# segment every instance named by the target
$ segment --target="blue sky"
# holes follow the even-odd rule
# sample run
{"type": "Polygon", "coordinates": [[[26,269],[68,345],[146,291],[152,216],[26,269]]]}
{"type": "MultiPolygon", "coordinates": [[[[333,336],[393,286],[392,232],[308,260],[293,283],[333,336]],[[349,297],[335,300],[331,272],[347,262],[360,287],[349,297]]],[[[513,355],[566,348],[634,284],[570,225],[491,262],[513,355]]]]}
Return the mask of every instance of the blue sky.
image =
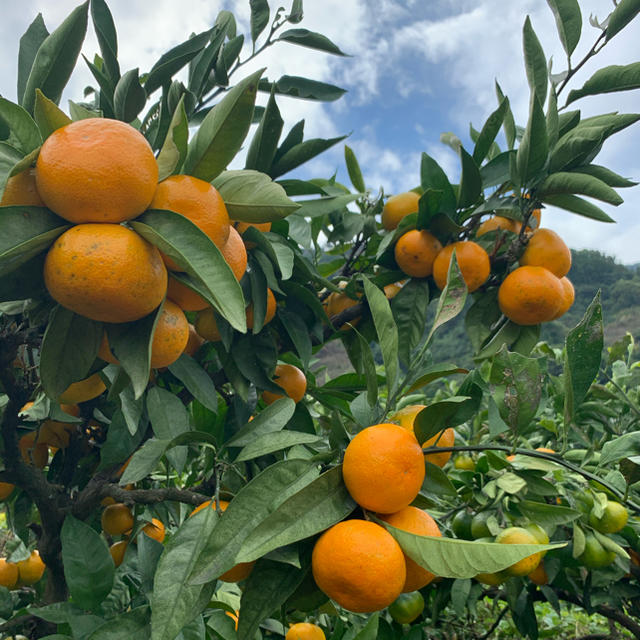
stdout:
{"type": "MultiPolygon", "coordinates": [[[[470,149],[468,130],[470,120],[477,129],[497,105],[494,90],[495,77],[509,97],[518,123],[525,125],[529,97],[522,56],[521,34],[524,17],[528,14],[548,57],[554,57],[554,71],[563,70],[564,58],[550,9],[540,0],[305,0],[305,19],[300,26],[323,33],[353,57],[341,58],[283,44],[274,46],[246,72],[266,64],[270,79],[285,74],[302,75],[343,86],[349,93],[336,103],[324,104],[281,98],[279,104],[286,123],[285,130],[301,118],[307,119],[306,137],[329,137],[350,133],[347,143],[356,151],[368,186],[376,191],[381,185],[388,194],[405,190],[418,184],[420,152],[425,151],[436,158],[454,180],[458,172],[456,154],[438,140],[442,131],[454,131],[470,149]]],[[[190,34],[210,27],[221,7],[233,10],[246,34],[249,22],[249,0],[109,0],[119,35],[120,60],[123,70],[138,66],[141,72],[148,70],[162,53],[190,34]]],[[[640,215],[640,187],[621,191],[625,203],[618,208],[603,206],[619,224],[613,225],[592,222],[562,211],[547,211],[542,223],[557,230],[573,248],[593,248],[605,251],[625,263],[640,262],[640,215]]],[[[3,6],[3,20],[0,26],[0,94],[15,100],[15,70],[19,37],[40,10],[50,31],[79,3],[69,0],[24,0],[19,5],[3,6]]],[[[640,180],[640,124],[607,141],[597,161],[632,179],[640,180]]],[[[613,39],[591,66],[586,66],[576,77],[574,87],[580,86],[597,68],[610,64],[626,64],[640,60],[640,44],[636,25],[613,39]]],[[[580,100],[575,105],[588,115],[612,111],[637,112],[640,92],[636,91],[580,100]]],[[[583,14],[583,35],[574,59],[579,60],[598,35],[588,21],[591,14],[603,20],[614,5],[610,0],[580,0],[583,14]]],[[[299,177],[328,176],[338,170],[339,179],[346,181],[341,145],[308,165],[299,177]]],[[[63,99],[63,109],[67,98],[80,99],[83,87],[94,82],[81,60],[63,99]]],[[[98,50],[91,26],[83,49],[88,58],[98,50]]],[[[288,0],[269,5],[290,5],[288,0]]]]}

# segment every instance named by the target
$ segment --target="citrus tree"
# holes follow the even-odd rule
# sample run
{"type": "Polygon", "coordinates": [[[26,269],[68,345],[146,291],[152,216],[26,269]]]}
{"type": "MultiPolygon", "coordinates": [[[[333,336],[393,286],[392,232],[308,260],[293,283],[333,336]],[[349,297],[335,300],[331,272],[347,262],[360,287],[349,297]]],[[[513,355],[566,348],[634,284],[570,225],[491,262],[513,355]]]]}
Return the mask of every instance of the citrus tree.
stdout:
{"type": "Polygon", "coordinates": [[[343,139],[304,139],[304,120],[284,134],[277,96],[335,101],[343,89],[292,75],[269,81],[263,69],[236,80],[240,68],[275,42],[345,55],[329,38],[301,27],[302,1],[272,13],[266,0],[251,0],[250,46],[229,11],[220,12],[213,27],[166,52],[147,73],[119,68],[115,26],[105,0],[90,0],[50,33],[39,15],[20,41],[17,103],[0,97],[0,268],[1,494],[7,508],[0,563],[0,629],[37,637],[109,639],[137,635],[159,640],[179,638],[314,638],[487,637],[509,611],[520,635],[538,638],[537,602],[568,603],[602,615],[640,638],[638,595],[640,441],[637,363],[631,362],[632,339],[612,346],[603,365],[603,324],[596,297],[561,351],[539,342],[539,324],[559,318],[572,304],[571,253],[558,235],[544,227],[545,204],[607,223],[611,217],[584,196],[618,206],[618,190],[636,184],[594,162],[606,139],[638,121],[640,115],[615,113],[583,118],[573,102],[598,94],[640,87],[640,63],[597,69],[583,87],[564,93],[573,76],[637,16],[638,0],[622,0],[596,29],[595,43],[582,61],[571,60],[582,33],[582,16],[576,0],[549,0],[567,56],[565,72],[552,75],[530,20],[523,23],[524,58],[532,98],[526,127],[517,127],[507,98],[496,84],[498,106],[473,138],[471,152],[451,133],[444,137],[461,158],[457,183],[428,154],[422,154],[420,186],[392,197],[368,190],[354,152],[344,147],[352,190],[332,179],[299,180],[290,172],[343,139]],[[101,51],[87,63],[96,81],[85,102],[70,102],[68,115],[58,105],[81,48],[90,15],[101,51]],[[434,333],[461,313],[475,351],[475,369],[444,362],[431,347],[434,333]],[[348,354],[350,372],[330,378],[320,359],[338,344],[348,354]],[[489,599],[498,604],[492,629],[481,627],[477,611],[489,599]],[[245,144],[245,169],[228,169],[231,163],[245,144]],[[265,108],[255,106],[258,91],[269,95],[265,108]]]}

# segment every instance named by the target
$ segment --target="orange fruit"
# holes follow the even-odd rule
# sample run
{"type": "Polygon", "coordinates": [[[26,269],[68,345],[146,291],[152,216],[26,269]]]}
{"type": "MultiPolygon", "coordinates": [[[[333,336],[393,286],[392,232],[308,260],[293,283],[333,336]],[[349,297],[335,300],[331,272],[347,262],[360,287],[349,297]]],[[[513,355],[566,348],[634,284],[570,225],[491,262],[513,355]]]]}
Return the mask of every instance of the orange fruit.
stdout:
{"type": "Polygon", "coordinates": [[[164,542],[165,536],[165,527],[161,520],[153,517],[151,522],[143,526],[141,532],[160,543],[164,542]]]}
{"type": "Polygon", "coordinates": [[[559,279],[562,286],[563,294],[560,309],[552,319],[553,320],[557,319],[566,313],[573,304],[575,299],[575,290],[570,280],[565,276],[559,279]]]}
{"type": "Polygon", "coordinates": [[[402,235],[398,240],[395,246],[394,252],[395,258],[399,268],[406,274],[412,277],[423,278],[432,274],[433,267],[436,257],[441,250],[442,246],[438,239],[426,230],[416,230],[414,229],[402,235]]]}
{"type": "Polygon", "coordinates": [[[439,289],[443,290],[447,283],[448,272],[452,254],[455,248],[457,262],[469,292],[475,291],[488,279],[490,272],[490,261],[487,253],[479,244],[469,241],[460,241],[447,245],[437,256],[433,265],[433,277],[439,289]]]}
{"type": "Polygon", "coordinates": [[[25,206],[45,206],[36,187],[35,168],[28,168],[8,179],[0,202],[0,206],[20,205],[25,206]]]}
{"type": "Polygon", "coordinates": [[[103,530],[110,535],[121,535],[131,530],[134,523],[133,515],[128,506],[122,503],[118,503],[107,506],[102,513],[101,522],[103,530]]]}
{"type": "Polygon", "coordinates": [[[11,494],[15,488],[14,484],[4,482],[0,482],[0,500],[4,500],[8,498],[11,494]]]}
{"type": "Polygon", "coordinates": [[[221,341],[221,335],[219,332],[216,321],[215,314],[212,308],[208,308],[199,312],[196,318],[195,329],[199,336],[206,340],[213,342],[221,341]]]}
{"type": "Polygon", "coordinates": [[[63,392],[59,398],[60,403],[64,403],[72,405],[87,401],[95,398],[106,390],[106,386],[97,372],[88,378],[72,384],[63,392]]]}
{"type": "Polygon", "coordinates": [[[531,572],[527,576],[533,583],[540,586],[547,585],[549,580],[543,562],[539,562],[541,563],[531,572]]]}
{"type": "Polygon", "coordinates": [[[103,118],[90,118],[71,123],[54,131],[43,144],[36,163],[36,183],[39,194],[48,207],[62,217],[74,223],[100,222],[109,223],[118,223],[135,217],[146,209],[154,196],[158,177],[158,167],[150,145],[139,131],[128,124],[115,120],[103,118]]]}
{"type": "Polygon", "coordinates": [[[234,227],[230,227],[228,239],[220,249],[223,256],[233,272],[237,280],[240,281],[245,273],[247,268],[248,260],[246,249],[239,232],[234,227]]]}
{"type": "Polygon", "coordinates": [[[520,325],[533,325],[552,320],[560,310],[564,298],[563,287],[559,278],[543,267],[537,266],[525,266],[514,269],[505,279],[500,286],[498,293],[498,300],[501,311],[507,318],[520,325]]]}
{"type": "Polygon", "coordinates": [[[16,563],[17,565],[19,576],[18,581],[24,585],[29,585],[34,584],[42,578],[45,569],[45,565],[40,556],[38,550],[33,550],[28,559],[16,563]]]}
{"type": "Polygon", "coordinates": [[[189,336],[188,322],[184,313],[179,306],[170,300],[166,299],[156,325],[152,341],[151,352],[151,368],[157,368],[166,367],[176,361],[183,352],[187,344],[189,336]]]}
{"type": "MultiPolygon", "coordinates": [[[[169,210],[178,213],[187,218],[206,234],[217,247],[221,249],[228,239],[230,226],[228,213],[220,193],[209,183],[189,175],[175,175],[167,178],[158,184],[149,208],[169,210]]],[[[163,259],[169,269],[177,271],[183,270],[172,260],[163,254],[163,259]]]]}
{"type": "MultiPolygon", "coordinates": [[[[394,527],[418,535],[440,537],[441,533],[434,519],[427,512],[412,506],[408,506],[395,513],[382,516],[382,520],[394,527]]],[[[405,582],[402,591],[406,593],[418,590],[430,583],[436,576],[422,567],[403,552],[405,558],[406,572],[405,582]]]]}
{"type": "Polygon", "coordinates": [[[183,352],[192,357],[193,357],[204,342],[204,341],[198,334],[192,324],[189,324],[189,335],[187,343],[183,352]]]}
{"type": "Polygon", "coordinates": [[[109,551],[114,563],[117,568],[122,564],[124,557],[128,544],[127,540],[123,540],[115,543],[110,546],[109,551]]]}
{"type": "Polygon", "coordinates": [[[407,215],[418,212],[418,203],[421,196],[414,192],[409,191],[392,196],[388,199],[383,208],[381,220],[384,228],[389,231],[395,229],[403,218],[407,215]]]}
{"type": "MultiPolygon", "coordinates": [[[[262,232],[267,232],[271,230],[272,222],[260,223],[249,223],[240,221],[236,221],[234,224],[235,228],[241,236],[242,236],[249,227],[254,227],[262,232]]],[[[246,248],[250,249],[255,247],[256,243],[242,239],[246,247],[246,248]]]]}
{"type": "MultiPolygon", "coordinates": [[[[305,375],[300,369],[293,365],[287,364],[276,365],[273,382],[277,385],[283,388],[287,396],[291,398],[297,403],[301,401],[305,394],[307,386],[307,380],[305,375]]],[[[275,393],[268,391],[264,391],[262,397],[265,403],[269,405],[278,399],[284,397],[284,395],[275,393]]]]}
{"type": "Polygon", "coordinates": [[[537,266],[546,268],[559,278],[566,276],[570,269],[572,259],[570,250],[559,235],[550,229],[544,228],[539,228],[533,232],[525,249],[520,259],[520,265],[527,266],[537,266]]]}
{"type": "Polygon", "coordinates": [[[397,512],[410,504],[416,497],[422,485],[425,473],[424,457],[421,448],[414,435],[396,424],[383,423],[363,429],[354,437],[346,448],[343,464],[343,475],[348,491],[357,503],[367,510],[387,514],[397,512]]]}
{"type": "MultiPolygon", "coordinates": [[[[532,533],[521,527],[510,527],[501,531],[496,537],[495,542],[503,544],[540,544],[532,533]]],[[[530,574],[540,563],[542,557],[542,553],[535,553],[515,563],[504,570],[508,575],[515,576],[524,576],[530,574]]]]}
{"type": "Polygon", "coordinates": [[[209,304],[202,296],[172,277],[168,277],[167,298],[174,302],[184,311],[199,311],[207,308],[209,304]]]}
{"type": "Polygon", "coordinates": [[[389,284],[383,287],[384,292],[386,297],[390,300],[394,298],[400,291],[406,282],[406,280],[402,280],[404,281],[400,281],[393,283],[389,284]]]}
{"type": "Polygon", "coordinates": [[[47,444],[38,441],[38,431],[34,430],[22,436],[19,440],[18,445],[23,459],[25,463],[35,466],[40,469],[44,468],[48,461],[49,452],[47,444]]]}
{"type": "Polygon", "coordinates": [[[381,526],[369,521],[352,519],[337,523],[322,534],[315,544],[312,555],[312,572],[316,583],[323,592],[341,606],[350,611],[363,613],[381,610],[390,604],[401,594],[406,575],[404,555],[400,547],[393,537],[381,526]]]}
{"type": "MultiPolygon", "coordinates": [[[[337,315],[343,311],[356,305],[359,301],[352,298],[345,294],[332,291],[323,303],[328,317],[331,318],[337,315]]],[[[348,323],[344,323],[340,328],[341,331],[349,330],[352,326],[356,326],[360,320],[360,317],[356,317],[348,323]]],[[[338,288],[343,289],[349,284],[345,281],[338,282],[338,288]]],[[[357,296],[359,299],[360,295],[357,296]]]]}
{"type": "Polygon", "coordinates": [[[285,640],[326,640],[326,637],[322,629],[318,626],[314,624],[305,622],[301,622],[292,625],[286,634],[285,640]]]}
{"type": "Polygon", "coordinates": [[[19,575],[19,571],[17,565],[9,562],[4,558],[0,558],[0,585],[9,589],[15,587],[17,583],[19,575]]]}
{"type": "MultiPolygon", "coordinates": [[[[52,420],[44,421],[39,430],[38,441],[57,449],[69,447],[70,435],[75,429],[75,424],[52,420]]],[[[62,404],[61,409],[70,415],[77,417],[81,414],[78,406],[73,404],[62,404]]]]}
{"type": "Polygon", "coordinates": [[[115,499],[110,496],[106,496],[106,497],[102,499],[100,504],[105,507],[116,503],[115,499]]]}
{"type": "MultiPolygon", "coordinates": [[[[253,569],[255,561],[247,562],[239,563],[217,578],[218,579],[224,582],[238,582],[247,578],[253,569]]],[[[209,500],[199,505],[191,512],[190,517],[202,510],[209,507],[216,510],[216,504],[215,500],[209,500]]],[[[220,509],[223,513],[230,503],[224,500],[220,500],[220,509]]]]}
{"type": "Polygon", "coordinates": [[[83,316],[99,321],[117,323],[134,321],[148,315],[163,301],[167,288],[167,272],[157,249],[132,230],[118,224],[81,224],[73,227],[58,237],[47,253],[44,270],[45,284],[51,296],[63,306],[83,316]]]}
{"type": "Polygon", "coordinates": [[[497,586],[501,584],[507,580],[509,576],[501,571],[496,573],[481,573],[476,575],[475,578],[478,582],[492,586],[497,586]]]}
{"type": "MultiPolygon", "coordinates": [[[[267,288],[267,300],[264,325],[268,324],[275,316],[277,305],[274,295],[271,289],[267,288]]],[[[246,310],[246,320],[248,329],[252,329],[254,324],[253,309],[253,303],[250,303],[246,310]]]]}
{"type": "Polygon", "coordinates": [[[516,233],[520,232],[521,223],[506,217],[496,215],[491,217],[480,224],[476,232],[476,237],[479,237],[491,231],[498,230],[504,230],[516,233]]]}

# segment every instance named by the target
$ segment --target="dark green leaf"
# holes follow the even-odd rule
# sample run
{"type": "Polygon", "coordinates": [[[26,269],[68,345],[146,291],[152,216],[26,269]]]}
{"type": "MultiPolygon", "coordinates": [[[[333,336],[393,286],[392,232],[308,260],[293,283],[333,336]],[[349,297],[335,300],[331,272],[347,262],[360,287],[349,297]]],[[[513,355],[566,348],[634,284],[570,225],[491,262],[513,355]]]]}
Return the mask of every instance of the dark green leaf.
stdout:
{"type": "Polygon", "coordinates": [[[410,360],[410,355],[422,336],[425,321],[430,298],[429,285],[426,280],[410,279],[401,289],[391,302],[391,306],[398,331],[398,335],[403,337],[399,342],[399,356],[403,363],[408,364],[410,360]]]}
{"type": "Polygon", "coordinates": [[[129,610],[123,613],[119,613],[117,617],[100,626],[87,637],[86,640],[123,640],[127,638],[135,637],[138,640],[145,640],[150,637],[150,609],[146,604],[129,610]]]}
{"type": "Polygon", "coordinates": [[[436,364],[428,367],[411,383],[411,387],[409,389],[409,394],[440,378],[455,374],[461,374],[468,373],[468,370],[456,366],[451,364],[436,364]]]}
{"type": "Polygon", "coordinates": [[[293,415],[295,408],[295,403],[289,398],[282,397],[268,406],[237,432],[224,446],[244,446],[250,443],[259,436],[281,430],[289,421],[293,415]]]}
{"type": "Polygon", "coordinates": [[[172,440],[190,429],[188,413],[181,401],[177,396],[165,389],[158,387],[153,387],[148,392],[146,396],[146,404],[147,410],[154,434],[159,440],[172,440]]]}
{"type": "MultiPolygon", "coordinates": [[[[112,83],[116,85],[120,78],[120,70],[117,58],[117,35],[112,15],[105,1],[106,0],[91,0],[91,11],[92,19],[101,52],[105,70],[112,83]]],[[[131,118],[127,123],[135,118],[131,118]]]]}
{"type": "Polygon", "coordinates": [[[98,83],[100,89],[99,96],[99,101],[101,109],[106,117],[114,117],[114,112],[113,95],[115,87],[111,80],[103,71],[101,67],[90,61],[84,54],[83,57],[92,74],[98,83]]]}
{"type": "Polygon", "coordinates": [[[254,43],[267,25],[269,21],[269,6],[267,0],[250,0],[251,18],[250,16],[251,28],[251,36],[254,43]]]}
{"type": "Polygon", "coordinates": [[[145,91],[139,82],[138,69],[136,68],[128,71],[121,77],[115,87],[114,98],[114,111],[116,118],[125,122],[129,123],[135,120],[144,107],[147,99],[145,91]]]}
{"type": "Polygon", "coordinates": [[[99,470],[123,463],[136,449],[139,445],[144,435],[143,429],[138,430],[133,436],[129,430],[123,414],[121,410],[117,410],[114,414],[108,429],[106,442],[102,446],[100,450],[100,465],[99,470]]]}
{"type": "Polygon", "coordinates": [[[623,66],[619,65],[611,65],[598,70],[588,79],[580,89],[571,91],[568,96],[567,100],[567,104],[585,96],[624,91],[640,88],[640,61],[623,66]]]}
{"type": "Polygon", "coordinates": [[[275,93],[303,99],[322,101],[334,101],[340,98],[347,91],[334,85],[312,80],[302,77],[284,75],[274,83],[270,82],[266,79],[260,81],[258,90],[268,92],[275,91],[275,93]]]}
{"type": "Polygon", "coordinates": [[[606,31],[606,40],[608,41],[624,28],[628,24],[640,13],[640,0],[620,0],[609,18],[606,31]]]}
{"type": "Polygon", "coordinates": [[[581,113],[578,109],[573,111],[569,111],[563,112],[558,114],[559,136],[561,137],[569,131],[577,126],[580,121],[581,113]]]}
{"type": "Polygon", "coordinates": [[[582,194],[608,203],[616,206],[622,203],[623,199],[610,187],[606,183],[595,177],[587,174],[580,173],[575,172],[560,172],[554,173],[547,177],[540,187],[539,195],[543,199],[546,195],[565,194],[582,194]]]}
{"type": "Polygon", "coordinates": [[[293,344],[305,368],[308,368],[312,353],[312,343],[308,328],[303,319],[298,315],[283,309],[279,311],[279,316],[282,321],[283,325],[293,344]]]}
{"type": "Polygon", "coordinates": [[[546,0],[554,15],[559,36],[567,56],[571,56],[579,41],[582,27],[582,17],[578,0],[546,0]]]}
{"type": "Polygon", "coordinates": [[[457,492],[447,475],[439,466],[426,461],[426,472],[425,477],[421,491],[427,498],[435,495],[449,496],[453,497],[457,496],[457,492]]]}
{"type": "Polygon", "coordinates": [[[337,138],[325,139],[316,138],[307,140],[295,145],[276,160],[274,162],[270,169],[269,174],[272,178],[278,177],[305,163],[346,138],[348,136],[335,137],[337,138]]]}
{"type": "Polygon", "coordinates": [[[470,154],[460,145],[459,152],[462,167],[462,171],[458,195],[458,208],[465,208],[476,203],[480,197],[482,192],[482,181],[478,166],[470,154]]]}
{"type": "Polygon", "coordinates": [[[526,73],[532,95],[536,95],[540,105],[544,105],[547,96],[548,78],[547,63],[545,55],[541,45],[533,29],[529,16],[527,16],[523,28],[523,44],[526,73]]]}
{"type": "Polygon", "coordinates": [[[323,438],[317,435],[304,432],[286,430],[274,432],[257,437],[243,448],[234,462],[241,462],[249,460],[294,446],[300,444],[314,444],[323,438]]]}
{"type": "Polygon", "coordinates": [[[509,181],[510,177],[510,172],[511,160],[516,152],[511,150],[501,153],[485,164],[480,169],[483,189],[485,189],[502,184],[509,181]]]}
{"type": "Polygon", "coordinates": [[[623,459],[631,457],[640,456],[640,431],[633,431],[635,432],[626,433],[607,442],[603,446],[600,461],[600,465],[605,468],[623,459]]]}
{"type": "Polygon", "coordinates": [[[233,327],[242,332],[246,331],[246,320],[244,300],[240,286],[229,266],[217,247],[194,223],[179,214],[168,211],[149,210],[130,223],[132,227],[146,240],[159,247],[161,251],[177,262],[197,283],[201,284],[206,293],[205,298],[233,327]]]}
{"type": "Polygon", "coordinates": [[[434,219],[437,217],[441,209],[441,204],[443,193],[432,189],[426,189],[420,197],[418,204],[419,205],[418,214],[416,222],[416,229],[420,230],[425,229],[430,229],[434,219]]]}
{"type": "Polygon", "coordinates": [[[496,138],[499,131],[503,124],[506,111],[509,107],[509,100],[505,96],[501,101],[499,106],[489,117],[485,123],[477,139],[473,153],[473,159],[478,166],[483,162],[496,138]]]}
{"type": "Polygon", "coordinates": [[[56,130],[71,123],[71,119],[50,100],[38,89],[36,89],[36,98],[34,108],[34,118],[43,140],[56,130]]]}
{"type": "Polygon", "coordinates": [[[466,300],[468,291],[460,270],[454,250],[449,267],[446,286],[441,293],[439,299],[434,322],[427,338],[427,342],[429,342],[437,328],[441,326],[459,314],[464,307],[466,300]]]}
{"type": "Polygon", "coordinates": [[[5,142],[19,151],[25,156],[42,145],[42,138],[36,123],[25,109],[10,101],[0,97],[0,120],[3,121],[9,130],[9,136],[5,142]]]}
{"type": "Polygon", "coordinates": [[[207,84],[214,65],[226,36],[226,30],[221,26],[217,26],[213,31],[210,41],[205,47],[190,64],[188,86],[190,91],[199,97],[205,93],[208,85],[207,84]]]}
{"type": "MultiPolygon", "coordinates": [[[[513,114],[509,104],[507,105],[503,122],[503,128],[504,130],[508,148],[513,149],[516,138],[516,128],[513,114]]],[[[496,80],[495,86],[498,102],[501,103],[505,98],[501,88],[496,80]]]]}
{"type": "Polygon", "coordinates": [[[0,278],[0,302],[23,300],[31,298],[42,298],[46,297],[46,290],[44,286],[43,273],[45,254],[40,254],[19,266],[0,278]]]}
{"type": "Polygon", "coordinates": [[[300,207],[296,213],[302,217],[318,217],[343,210],[348,203],[352,202],[358,198],[358,194],[351,194],[347,195],[331,196],[317,199],[310,199],[298,201],[300,207]]]}
{"type": "Polygon", "coordinates": [[[65,519],[60,534],[65,579],[74,602],[84,609],[95,610],[111,591],[113,584],[115,569],[109,550],[103,538],[88,525],[68,515],[65,519]]]}
{"type": "MultiPolygon", "coordinates": [[[[374,357],[370,344],[358,330],[354,326],[353,330],[358,339],[357,344],[359,351],[359,357],[366,380],[367,394],[367,402],[370,408],[376,405],[378,397],[378,379],[374,357]]],[[[357,353],[355,345],[354,346],[354,353],[357,353]]]]}
{"type": "Polygon", "coordinates": [[[27,80],[32,68],[35,57],[38,50],[49,34],[41,14],[39,13],[22,36],[20,40],[18,59],[18,69],[17,92],[18,103],[22,104],[27,80]]]}
{"type": "Polygon", "coordinates": [[[144,84],[147,95],[150,95],[167,82],[205,47],[213,31],[209,30],[193,36],[186,41],[169,50],[167,53],[163,54],[150,71],[144,84]]]}
{"type": "Polygon", "coordinates": [[[548,153],[548,145],[546,119],[541,104],[536,94],[532,93],[531,98],[529,118],[525,131],[517,151],[517,169],[521,181],[526,182],[543,169],[547,161],[548,153]]]}
{"type": "Polygon", "coordinates": [[[120,484],[124,486],[127,484],[138,482],[155,470],[160,460],[165,453],[170,443],[168,440],[159,440],[152,438],[144,442],[143,446],[136,450],[122,475],[120,479],[120,484]]]}
{"type": "Polygon", "coordinates": [[[208,113],[190,144],[184,166],[183,172],[210,182],[223,171],[241,147],[250,127],[255,102],[258,80],[265,69],[260,69],[244,79],[227,92],[223,99],[208,113]]]}
{"type": "Polygon", "coordinates": [[[544,196],[541,200],[545,203],[559,208],[564,209],[585,217],[603,222],[616,222],[601,209],[595,205],[577,196],[569,195],[553,195],[551,196],[544,196]]]}
{"type": "Polygon", "coordinates": [[[630,180],[621,176],[609,169],[600,165],[591,164],[575,168],[574,171],[578,173],[587,174],[595,177],[612,187],[621,188],[626,188],[635,186],[639,183],[630,180]]]}
{"type": "Polygon", "coordinates": [[[165,179],[174,173],[178,173],[187,155],[189,129],[187,116],[184,105],[184,99],[182,96],[172,117],[163,145],[157,158],[159,172],[158,179],[159,182],[165,179]]]}
{"type": "Polygon", "coordinates": [[[360,167],[355,154],[349,146],[345,145],[345,161],[348,173],[352,184],[357,191],[363,193],[367,190],[364,181],[360,167]]]}
{"type": "Polygon", "coordinates": [[[264,173],[268,173],[275,157],[278,143],[284,123],[273,95],[271,95],[267,104],[266,108],[248,149],[245,169],[254,169],[264,173]]]}
{"type": "Polygon", "coordinates": [[[218,396],[212,380],[205,370],[192,358],[188,354],[183,353],[178,360],[169,366],[169,371],[182,382],[191,394],[204,406],[215,413],[217,413],[218,401],[218,396]]]}
{"type": "Polygon", "coordinates": [[[455,426],[466,420],[467,406],[474,400],[468,396],[452,396],[443,400],[432,403],[424,408],[415,416],[414,423],[414,431],[418,442],[424,443],[428,440],[447,428],[455,426]]]}
{"type": "Polygon", "coordinates": [[[550,529],[563,524],[568,524],[580,518],[582,512],[567,507],[526,500],[519,500],[518,507],[524,516],[543,527],[550,529]]]}
{"type": "Polygon", "coordinates": [[[452,213],[456,210],[457,202],[456,196],[450,183],[445,173],[438,163],[430,156],[423,152],[421,158],[421,186],[423,190],[432,189],[442,191],[442,198],[441,205],[443,212],[452,213]]]}
{"type": "Polygon", "coordinates": [[[329,39],[324,35],[301,28],[286,30],[281,34],[278,40],[287,42],[341,56],[347,55],[329,39]]]}
{"type": "Polygon", "coordinates": [[[550,92],[546,118],[546,122],[548,143],[549,148],[553,149],[559,138],[559,116],[557,104],[557,95],[554,87],[550,92]]]}
{"type": "Polygon", "coordinates": [[[75,8],[58,28],[53,31],[42,43],[37,52],[25,86],[24,95],[20,104],[31,114],[35,103],[35,92],[38,87],[54,103],[58,104],[65,86],[74,68],[83,43],[87,25],[89,1],[75,8]]]}
{"type": "Polygon", "coordinates": [[[244,43],[244,36],[240,35],[230,39],[223,47],[216,61],[215,70],[215,75],[216,83],[226,87],[229,83],[229,72],[242,50],[244,43]]]}
{"type": "Polygon", "coordinates": [[[303,16],[303,0],[293,0],[292,5],[291,11],[288,17],[288,21],[293,24],[297,24],[302,20],[303,16]]]}

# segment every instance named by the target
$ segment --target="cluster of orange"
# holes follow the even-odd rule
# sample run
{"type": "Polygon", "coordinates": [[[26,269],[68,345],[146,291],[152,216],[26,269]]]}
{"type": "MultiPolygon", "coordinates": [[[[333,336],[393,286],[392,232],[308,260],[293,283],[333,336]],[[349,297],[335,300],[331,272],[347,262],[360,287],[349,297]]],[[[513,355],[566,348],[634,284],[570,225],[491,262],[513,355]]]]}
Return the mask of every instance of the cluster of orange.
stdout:
{"type": "MultiPolygon", "coordinates": [[[[533,325],[557,319],[572,306],[575,296],[573,285],[566,276],[571,266],[571,252],[560,237],[550,229],[540,228],[540,210],[535,210],[532,217],[536,220],[537,226],[534,230],[528,229],[528,242],[519,262],[519,266],[508,274],[498,290],[498,300],[501,311],[508,318],[519,325],[533,325]]],[[[461,274],[470,293],[476,290],[488,280],[491,270],[491,262],[488,254],[480,244],[469,240],[454,242],[444,247],[430,231],[413,229],[399,236],[394,249],[395,259],[400,269],[409,276],[419,278],[432,276],[440,291],[445,287],[452,256],[454,249],[461,274]]],[[[405,216],[418,211],[419,193],[407,192],[389,198],[382,211],[382,226],[389,231],[394,230],[405,216]]],[[[481,224],[476,231],[476,238],[492,231],[500,230],[516,234],[520,232],[522,223],[500,216],[493,216],[481,224]]]]}
{"type": "Polygon", "coordinates": [[[0,585],[9,589],[35,584],[42,578],[46,567],[40,556],[38,551],[34,550],[30,554],[29,558],[15,563],[10,562],[5,558],[0,558],[0,585]]]}
{"type": "MultiPolygon", "coordinates": [[[[110,553],[116,567],[120,566],[123,561],[125,553],[130,541],[130,537],[134,524],[134,517],[130,508],[123,503],[117,503],[111,498],[106,498],[102,501],[105,506],[101,519],[102,530],[110,536],[123,536],[123,539],[113,543],[110,547],[110,553]]],[[[142,527],[140,532],[162,544],[165,537],[165,526],[158,518],[152,518],[152,521],[142,527]]]]}

